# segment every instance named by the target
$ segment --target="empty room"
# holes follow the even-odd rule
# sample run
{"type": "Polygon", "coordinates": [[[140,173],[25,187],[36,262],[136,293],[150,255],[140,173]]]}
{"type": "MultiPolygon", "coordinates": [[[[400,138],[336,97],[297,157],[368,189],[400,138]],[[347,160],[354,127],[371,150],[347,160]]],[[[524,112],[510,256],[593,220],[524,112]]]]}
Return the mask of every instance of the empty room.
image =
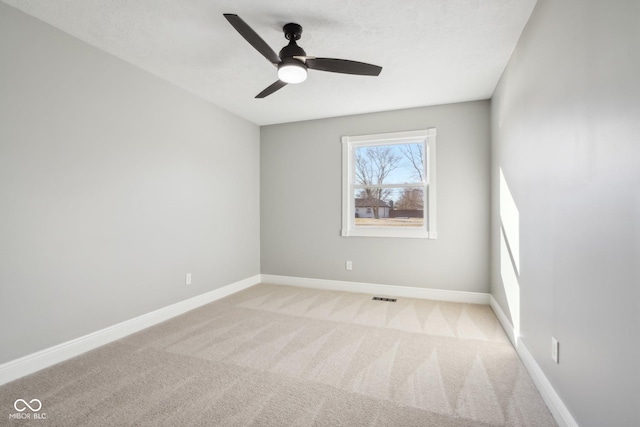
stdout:
{"type": "Polygon", "coordinates": [[[640,21],[639,0],[472,0],[342,1],[260,0],[54,1],[0,0],[0,426],[410,426],[489,427],[495,426],[628,427],[640,425],[640,21]]]}

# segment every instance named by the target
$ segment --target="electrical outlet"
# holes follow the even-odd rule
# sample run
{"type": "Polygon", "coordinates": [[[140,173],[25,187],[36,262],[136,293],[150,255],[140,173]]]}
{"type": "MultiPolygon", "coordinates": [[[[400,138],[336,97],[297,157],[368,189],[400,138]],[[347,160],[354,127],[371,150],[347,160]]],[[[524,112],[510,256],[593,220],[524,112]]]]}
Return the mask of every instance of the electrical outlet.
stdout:
{"type": "Polygon", "coordinates": [[[353,267],[352,265],[352,261],[348,260],[347,260],[345,264],[345,268],[347,271],[351,271],[353,267]]]}
{"type": "Polygon", "coordinates": [[[187,273],[185,279],[185,283],[186,285],[190,285],[192,282],[192,275],[191,273],[187,273]]]}
{"type": "Polygon", "coordinates": [[[553,360],[558,364],[559,362],[559,343],[557,339],[553,337],[552,338],[552,349],[551,355],[553,360]]]}

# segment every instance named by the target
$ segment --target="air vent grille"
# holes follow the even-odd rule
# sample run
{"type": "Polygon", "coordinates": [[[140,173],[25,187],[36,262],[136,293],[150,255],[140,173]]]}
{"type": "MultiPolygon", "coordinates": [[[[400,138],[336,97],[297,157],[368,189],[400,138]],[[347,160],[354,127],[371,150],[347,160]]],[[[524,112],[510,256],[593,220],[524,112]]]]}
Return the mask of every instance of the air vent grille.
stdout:
{"type": "Polygon", "coordinates": [[[391,302],[395,302],[398,300],[395,298],[390,298],[374,296],[372,299],[373,300],[380,301],[391,302]]]}

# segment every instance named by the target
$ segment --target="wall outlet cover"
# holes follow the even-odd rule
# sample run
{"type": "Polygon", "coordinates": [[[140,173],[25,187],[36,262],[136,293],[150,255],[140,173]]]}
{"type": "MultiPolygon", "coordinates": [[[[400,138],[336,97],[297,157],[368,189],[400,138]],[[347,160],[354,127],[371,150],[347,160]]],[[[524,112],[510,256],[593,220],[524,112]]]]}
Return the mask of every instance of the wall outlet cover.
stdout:
{"type": "Polygon", "coordinates": [[[552,337],[552,350],[551,354],[552,358],[555,362],[555,363],[559,363],[559,344],[558,340],[554,337],[552,337]]]}

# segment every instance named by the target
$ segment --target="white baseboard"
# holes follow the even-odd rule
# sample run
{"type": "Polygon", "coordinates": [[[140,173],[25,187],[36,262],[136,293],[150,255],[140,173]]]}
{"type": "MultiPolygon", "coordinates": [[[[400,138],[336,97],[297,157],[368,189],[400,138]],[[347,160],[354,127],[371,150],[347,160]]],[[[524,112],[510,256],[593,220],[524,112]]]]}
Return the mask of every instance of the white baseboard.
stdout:
{"type": "Polygon", "coordinates": [[[490,295],[490,305],[515,348],[520,358],[548,407],[554,418],[560,427],[580,427],[548,379],[522,339],[518,336],[507,316],[494,298],[490,295]]]}
{"type": "Polygon", "coordinates": [[[369,283],[318,279],[261,274],[262,282],[266,283],[326,290],[332,290],[389,296],[413,298],[476,304],[489,304],[489,294],[472,292],[443,290],[378,284],[369,283]]]}
{"type": "Polygon", "coordinates": [[[494,312],[499,321],[512,344],[514,348],[517,348],[517,342],[518,334],[513,327],[511,322],[497,302],[493,297],[493,295],[490,295],[489,304],[494,312]]]}
{"type": "Polygon", "coordinates": [[[89,334],[0,365],[0,385],[30,374],[132,334],[209,303],[260,283],[261,275],[256,275],[208,292],[137,317],[89,334]]]}

